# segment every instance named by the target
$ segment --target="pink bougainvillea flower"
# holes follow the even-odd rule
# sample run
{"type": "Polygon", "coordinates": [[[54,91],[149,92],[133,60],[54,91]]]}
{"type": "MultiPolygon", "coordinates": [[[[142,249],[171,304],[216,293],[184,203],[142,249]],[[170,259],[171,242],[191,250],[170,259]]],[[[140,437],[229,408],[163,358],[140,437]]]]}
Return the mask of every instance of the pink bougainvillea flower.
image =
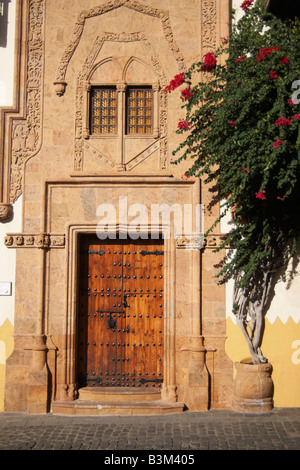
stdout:
{"type": "Polygon", "coordinates": [[[216,66],[217,60],[214,55],[214,52],[210,52],[206,54],[204,58],[204,63],[205,65],[200,67],[201,71],[211,72],[216,66]]]}
{"type": "Polygon", "coordinates": [[[269,74],[269,79],[273,79],[278,78],[278,74],[277,71],[270,71],[269,74]]]}
{"type": "Polygon", "coordinates": [[[250,173],[250,169],[249,171],[246,167],[243,167],[242,170],[244,173],[250,173]]]}
{"type": "Polygon", "coordinates": [[[265,200],[267,199],[265,193],[265,191],[263,190],[257,193],[256,194],[256,198],[258,199],[265,200]]]}
{"type": "Polygon", "coordinates": [[[288,103],[292,105],[296,105],[300,103],[299,102],[298,100],[293,101],[295,100],[290,99],[289,98],[288,103]]]}
{"type": "Polygon", "coordinates": [[[283,142],[281,138],[278,140],[277,139],[273,145],[273,147],[275,150],[278,146],[283,144],[283,142]]]}
{"type": "Polygon", "coordinates": [[[236,122],[237,121],[233,120],[231,121],[230,122],[231,126],[234,127],[236,123],[236,122]]]}
{"type": "Polygon", "coordinates": [[[239,58],[235,60],[235,62],[239,62],[247,60],[246,59],[246,57],[244,56],[243,56],[239,57],[239,58]]]}
{"type": "Polygon", "coordinates": [[[285,128],[286,128],[290,125],[292,124],[292,123],[289,117],[288,118],[284,118],[282,114],[280,118],[276,120],[276,127],[280,127],[281,126],[285,128]]]}
{"type": "Polygon", "coordinates": [[[295,114],[293,118],[295,120],[299,120],[300,118],[300,114],[295,114]]]}
{"type": "Polygon", "coordinates": [[[181,73],[174,76],[174,79],[172,79],[169,85],[165,87],[164,91],[169,93],[174,90],[180,86],[184,83],[185,74],[183,73],[181,73]]]}
{"type": "Polygon", "coordinates": [[[285,56],[281,59],[281,64],[284,65],[289,63],[290,59],[289,57],[285,56]]]}
{"type": "Polygon", "coordinates": [[[286,195],[282,196],[284,197],[277,196],[277,199],[283,201],[286,197],[286,195]]]}
{"type": "Polygon", "coordinates": [[[181,130],[185,130],[189,128],[191,124],[192,123],[187,122],[184,120],[180,120],[178,123],[178,128],[181,130]]]}
{"type": "Polygon", "coordinates": [[[248,13],[249,12],[250,8],[253,4],[254,2],[254,0],[245,0],[241,5],[241,7],[245,13],[248,13]]]}
{"type": "Polygon", "coordinates": [[[187,100],[189,100],[194,94],[187,88],[185,89],[181,92],[181,97],[187,100]]]}

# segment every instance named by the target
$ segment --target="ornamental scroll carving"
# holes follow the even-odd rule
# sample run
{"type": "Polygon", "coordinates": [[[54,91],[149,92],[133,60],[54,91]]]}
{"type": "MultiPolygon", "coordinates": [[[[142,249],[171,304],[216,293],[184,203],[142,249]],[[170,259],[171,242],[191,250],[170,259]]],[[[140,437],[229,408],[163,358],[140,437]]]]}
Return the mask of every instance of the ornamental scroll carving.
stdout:
{"type": "Polygon", "coordinates": [[[207,53],[215,50],[217,45],[217,36],[216,25],[217,11],[216,0],[202,0],[202,11],[201,15],[202,35],[202,53],[203,55],[207,53]]]}
{"type": "Polygon", "coordinates": [[[41,145],[42,111],[42,92],[44,57],[44,15],[45,5],[44,0],[29,0],[29,32],[27,44],[28,51],[27,68],[26,105],[26,120],[17,119],[13,121],[12,128],[11,176],[10,197],[11,203],[14,203],[22,192],[22,183],[24,166],[27,160],[36,154],[41,145]]]}
{"type": "Polygon", "coordinates": [[[79,15],[76,22],[72,37],[65,50],[57,70],[56,77],[54,82],[56,93],[60,96],[65,93],[66,81],[66,76],[68,65],[80,41],[84,28],[86,19],[98,16],[124,6],[125,7],[144,14],[157,18],[161,20],[163,32],[170,49],[176,60],[179,72],[186,72],[186,67],[184,59],[178,46],[175,41],[171,25],[168,11],[154,8],[143,4],[136,0],[112,0],[103,5],[82,11],[79,15]]]}
{"type": "MultiPolygon", "coordinates": [[[[201,15],[202,35],[201,39],[202,43],[201,46],[201,51],[202,57],[209,52],[215,51],[217,44],[217,32],[216,27],[217,9],[216,0],[202,0],[201,15]]],[[[209,81],[211,78],[210,74],[204,71],[203,73],[204,80],[209,81]]]]}

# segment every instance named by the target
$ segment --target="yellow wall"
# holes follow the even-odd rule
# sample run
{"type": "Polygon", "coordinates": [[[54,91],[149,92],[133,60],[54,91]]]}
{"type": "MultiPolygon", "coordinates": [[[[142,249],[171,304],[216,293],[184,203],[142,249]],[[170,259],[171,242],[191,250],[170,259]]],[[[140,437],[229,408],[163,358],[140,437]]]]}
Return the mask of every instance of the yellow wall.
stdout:
{"type": "Polygon", "coordinates": [[[0,412],[4,412],[4,398],[5,376],[5,364],[7,359],[13,351],[14,344],[13,335],[13,327],[10,321],[7,319],[0,328],[0,412]]]}
{"type": "MultiPolygon", "coordinates": [[[[273,366],[273,372],[272,376],[274,384],[274,407],[300,407],[300,322],[297,323],[290,317],[285,324],[278,317],[272,324],[266,317],[262,349],[264,355],[273,366]]],[[[250,356],[249,351],[244,338],[239,328],[230,317],[227,320],[227,334],[226,351],[229,357],[235,362],[239,361],[250,356]]]]}

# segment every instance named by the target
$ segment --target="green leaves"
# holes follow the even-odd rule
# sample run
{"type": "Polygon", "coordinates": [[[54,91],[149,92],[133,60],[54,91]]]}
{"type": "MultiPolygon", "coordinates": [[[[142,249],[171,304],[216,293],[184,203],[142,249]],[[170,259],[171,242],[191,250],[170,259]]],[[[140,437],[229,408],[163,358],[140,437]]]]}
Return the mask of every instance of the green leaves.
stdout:
{"type": "MultiPolygon", "coordinates": [[[[193,96],[183,106],[186,110],[186,122],[192,123],[190,128],[182,132],[183,140],[174,153],[177,165],[184,159],[190,162],[189,174],[202,177],[205,183],[214,181],[218,200],[225,198],[236,213],[236,224],[228,236],[224,246],[228,243],[234,248],[234,254],[219,273],[225,280],[243,272],[241,283],[251,283],[257,276],[257,271],[282,265],[282,238],[289,245],[290,237],[299,237],[300,224],[294,214],[300,200],[299,180],[300,172],[300,121],[297,116],[300,112],[300,106],[291,103],[294,82],[300,79],[300,50],[299,45],[300,25],[298,20],[293,23],[285,23],[264,11],[264,2],[259,0],[233,28],[229,40],[213,53],[218,62],[210,72],[211,81],[207,82],[201,81],[191,89],[193,96]],[[227,58],[225,67],[220,65],[220,59],[225,53],[227,58]],[[282,115],[284,125],[275,125],[282,115]]],[[[185,77],[190,78],[208,63],[208,58],[204,58],[203,62],[193,64],[185,77]]]]}

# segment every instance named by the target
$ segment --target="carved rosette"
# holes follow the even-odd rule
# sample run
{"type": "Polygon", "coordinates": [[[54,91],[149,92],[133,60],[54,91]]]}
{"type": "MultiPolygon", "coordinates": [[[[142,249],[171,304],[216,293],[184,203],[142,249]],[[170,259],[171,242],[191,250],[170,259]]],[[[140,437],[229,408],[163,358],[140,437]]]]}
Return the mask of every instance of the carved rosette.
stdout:
{"type": "Polygon", "coordinates": [[[1,203],[0,204],[0,222],[3,223],[11,221],[13,214],[13,207],[11,204],[1,203]]]}
{"type": "Polygon", "coordinates": [[[42,249],[55,248],[65,248],[65,234],[7,234],[4,240],[5,246],[9,248],[38,248],[42,249]]]}

